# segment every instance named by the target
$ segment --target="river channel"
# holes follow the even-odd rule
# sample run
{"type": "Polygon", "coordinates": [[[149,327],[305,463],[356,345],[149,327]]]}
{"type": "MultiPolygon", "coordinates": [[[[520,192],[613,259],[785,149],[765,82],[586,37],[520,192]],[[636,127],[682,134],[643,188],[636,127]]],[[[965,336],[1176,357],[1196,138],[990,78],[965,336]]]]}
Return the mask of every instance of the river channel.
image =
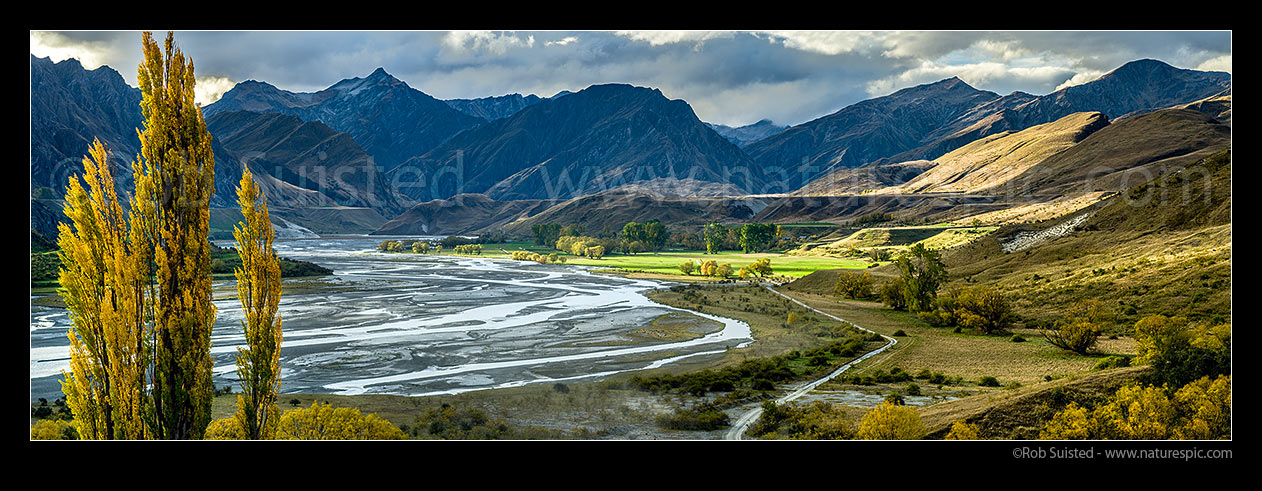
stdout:
{"type": "MultiPolygon", "coordinates": [[[[658,342],[637,334],[661,316],[680,310],[650,301],[643,293],[668,284],[594,273],[582,267],[488,258],[379,253],[374,248],[387,237],[330,237],[276,241],[275,248],[280,256],[308,261],[333,269],[334,276],[287,279],[279,311],[284,323],[281,357],[282,393],[434,395],[527,384],[599,379],[620,372],[657,367],[688,357],[715,355],[752,341],[747,323],[698,313],[692,340],[658,342]]],[[[67,331],[70,323],[67,310],[31,304],[31,399],[60,397],[61,370],[68,370],[67,331]]],[[[236,386],[235,355],[242,342],[240,304],[229,296],[235,292],[234,281],[218,281],[216,287],[217,320],[211,337],[216,387],[236,386]]]]}

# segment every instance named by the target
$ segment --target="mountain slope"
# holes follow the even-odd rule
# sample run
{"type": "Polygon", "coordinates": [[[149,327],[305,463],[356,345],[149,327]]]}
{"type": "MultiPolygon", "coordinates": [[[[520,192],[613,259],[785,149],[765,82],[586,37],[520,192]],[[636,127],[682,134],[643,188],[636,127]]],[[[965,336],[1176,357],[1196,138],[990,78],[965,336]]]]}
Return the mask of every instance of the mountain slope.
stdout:
{"type": "MultiPolygon", "coordinates": [[[[30,104],[31,118],[30,153],[31,192],[40,192],[41,188],[51,188],[51,196],[61,197],[64,193],[68,178],[82,173],[82,160],[87,154],[93,139],[99,139],[106,147],[120,196],[129,196],[132,185],[132,163],[141,151],[137,130],[143,128],[144,120],[140,105],[142,94],[139,89],[129,86],[118,72],[107,66],[87,71],[75,58],[53,64],[48,58],[36,58],[32,54],[30,104]]],[[[215,189],[210,206],[236,206],[235,188],[241,176],[241,167],[235,158],[227,152],[217,139],[212,138],[211,146],[215,157],[215,189]]]]}
{"type": "Polygon", "coordinates": [[[1029,196],[1058,196],[1097,191],[1119,192],[1143,180],[1182,168],[1231,146],[1231,128],[1199,112],[1185,109],[1163,109],[1116,121],[1096,131],[1072,146],[1042,160],[1011,180],[1018,185],[1006,187],[1005,194],[1016,197],[1029,196]]]}
{"type": "Polygon", "coordinates": [[[1016,131],[1051,122],[1077,112],[1099,112],[1115,120],[1205,99],[1230,90],[1231,76],[1226,73],[1179,69],[1155,60],[1139,60],[1123,65],[1094,81],[1038,96],[1017,92],[1001,97],[989,92],[975,90],[955,78],[899,91],[891,95],[857,103],[828,116],[794,127],[747,148],[752,157],[765,166],[787,166],[808,182],[837,168],[918,160],[932,160],[978,139],[1003,132],[1016,131]],[[924,97],[939,99],[934,104],[926,104],[924,97]]]}
{"type": "Polygon", "coordinates": [[[1026,124],[1038,124],[1054,120],[1075,112],[1098,111],[1115,120],[1128,116],[1208,98],[1230,88],[1232,76],[1228,73],[1179,69],[1157,60],[1145,59],[1127,63],[1091,82],[1062,89],[1019,106],[1016,110],[1026,124]]]}
{"type": "Polygon", "coordinates": [[[461,131],[481,124],[486,120],[464,114],[445,103],[411,87],[379,68],[366,77],[345,79],[324,90],[312,93],[296,93],[282,90],[264,82],[250,81],[242,82],[224,94],[219,100],[203,109],[207,117],[221,112],[243,110],[258,112],[272,112],[295,116],[305,121],[318,121],[338,131],[348,133],[354,141],[366,150],[383,169],[390,169],[407,159],[424,153],[461,131]]]}
{"type": "Polygon", "coordinates": [[[748,146],[746,150],[753,160],[770,172],[774,169],[784,192],[792,191],[834,169],[855,167],[931,143],[925,140],[945,125],[1001,97],[996,94],[975,89],[955,77],[943,81],[904,89],[890,95],[860,102],[818,119],[793,127],[748,146]]]}
{"type": "Polygon", "coordinates": [[[667,99],[657,90],[618,84],[593,86],[573,94],[537,103],[515,114],[459,134],[437,148],[400,166],[391,173],[395,181],[415,184],[401,187],[401,192],[417,200],[442,199],[465,193],[481,193],[498,200],[521,199],[563,199],[663,177],[732,184],[747,191],[757,183],[756,169],[739,149],[699,121],[685,101],[667,99]]]}
{"type": "Polygon", "coordinates": [[[503,96],[469,99],[452,99],[443,101],[453,108],[467,115],[490,121],[507,117],[527,107],[538,103],[544,99],[532,94],[525,96],[516,93],[503,96]]]}
{"type": "Polygon", "coordinates": [[[1003,185],[1048,157],[1071,147],[1110,123],[1103,114],[1097,112],[1074,113],[1053,122],[1035,126],[1014,133],[1008,132],[995,134],[976,140],[934,160],[935,166],[903,185],[885,189],[880,192],[895,193],[920,192],[982,192],[1003,185]]]}
{"type": "Polygon", "coordinates": [[[38,58],[31,54],[30,121],[31,185],[32,192],[41,187],[51,188],[57,196],[64,194],[68,176],[82,173],[82,161],[94,139],[100,139],[110,153],[111,166],[119,185],[131,183],[130,163],[139,154],[140,145],[136,130],[143,126],[140,90],[129,86],[118,72],[107,66],[88,71],[74,58],[53,64],[49,58],[38,58]]]}
{"type": "Polygon", "coordinates": [[[259,113],[247,111],[217,112],[206,120],[208,128],[224,147],[247,163],[256,175],[273,177],[261,185],[271,201],[285,207],[348,207],[371,208],[391,217],[410,203],[400,199],[368,154],[346,133],[338,132],[319,122],[305,122],[294,116],[275,113],[259,113]]]}
{"type": "Polygon", "coordinates": [[[725,125],[705,123],[722,136],[743,149],[749,145],[788,128],[788,126],[774,124],[772,121],[764,119],[752,124],[734,128],[725,125]]]}

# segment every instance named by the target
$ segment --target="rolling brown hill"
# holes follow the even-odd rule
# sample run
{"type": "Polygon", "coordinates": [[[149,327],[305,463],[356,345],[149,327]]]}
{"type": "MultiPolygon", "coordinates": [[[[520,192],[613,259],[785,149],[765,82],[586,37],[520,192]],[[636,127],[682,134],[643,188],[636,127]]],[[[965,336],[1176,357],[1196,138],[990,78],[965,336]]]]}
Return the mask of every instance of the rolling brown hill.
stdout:
{"type": "Polygon", "coordinates": [[[981,193],[1003,185],[1053,155],[1072,147],[1093,133],[1109,124],[1107,117],[1097,111],[1071,114],[1054,122],[1039,125],[1016,132],[1005,132],[984,137],[933,160],[936,165],[902,185],[883,189],[877,192],[886,193],[948,192],[981,193]]]}

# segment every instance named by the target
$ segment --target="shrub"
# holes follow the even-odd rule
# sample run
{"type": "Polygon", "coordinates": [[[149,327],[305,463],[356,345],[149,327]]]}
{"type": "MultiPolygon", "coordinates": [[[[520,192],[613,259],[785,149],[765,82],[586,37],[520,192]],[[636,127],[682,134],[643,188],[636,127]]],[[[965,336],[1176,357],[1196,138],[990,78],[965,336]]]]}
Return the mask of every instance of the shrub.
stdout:
{"type": "Polygon", "coordinates": [[[978,385],[985,387],[1000,387],[1000,384],[996,378],[992,376],[982,376],[979,380],[978,385]]]}
{"type": "Polygon", "coordinates": [[[912,383],[908,384],[905,390],[906,394],[910,396],[918,396],[922,395],[920,388],[917,384],[912,383]]]}
{"type": "Polygon", "coordinates": [[[1058,324],[1056,328],[1042,331],[1044,338],[1054,345],[1062,349],[1082,355],[1087,354],[1096,344],[1100,333],[1098,325],[1085,321],[1063,322],[1058,324]]]}
{"type": "Polygon", "coordinates": [[[403,432],[393,424],[372,414],[364,415],[356,408],[339,408],[314,402],[310,408],[289,410],[281,415],[276,434],[276,439],[319,440],[392,440],[405,438],[403,432]]]}
{"type": "Polygon", "coordinates": [[[562,383],[557,383],[553,385],[553,389],[555,392],[565,394],[570,392],[569,388],[566,384],[562,383]]]}
{"type": "Polygon", "coordinates": [[[915,410],[904,405],[895,404],[890,402],[884,402],[879,406],[869,411],[862,417],[855,435],[857,439],[882,440],[918,439],[923,437],[926,431],[924,426],[915,410]]]}
{"type": "Polygon", "coordinates": [[[54,419],[43,419],[31,426],[30,440],[76,440],[78,434],[72,422],[54,419]]]}
{"type": "Polygon", "coordinates": [[[1157,384],[1168,384],[1172,386],[1180,386],[1205,376],[1227,375],[1231,373],[1231,330],[1229,324],[1206,325],[1188,323],[1185,318],[1156,315],[1143,318],[1134,325],[1139,354],[1136,362],[1152,364],[1154,370],[1148,381],[1157,384]]]}
{"type": "Polygon", "coordinates": [[[976,440],[980,439],[978,429],[976,425],[970,424],[962,420],[954,422],[949,433],[943,438],[946,440],[976,440]]]}
{"type": "Polygon", "coordinates": [[[1128,367],[1131,366],[1131,360],[1129,356],[1112,355],[1098,361],[1094,368],[1100,370],[1128,367]]]}
{"type": "Polygon", "coordinates": [[[1022,335],[1018,334],[1014,334],[1010,339],[1011,342],[1023,342],[1028,341],[1022,335]]]}
{"type": "Polygon", "coordinates": [[[903,294],[903,290],[905,283],[901,277],[887,281],[882,285],[880,293],[881,298],[884,304],[895,310],[903,311],[907,309],[907,303],[903,294]]]}
{"type": "Polygon", "coordinates": [[[726,413],[720,410],[711,408],[693,408],[685,410],[680,410],[671,415],[658,417],[656,423],[661,427],[666,429],[690,431],[711,431],[729,427],[730,419],[726,413]]]}
{"type": "Polygon", "coordinates": [[[1189,439],[1207,440],[1231,438],[1231,386],[1230,375],[1213,378],[1204,377],[1180,387],[1171,396],[1169,390],[1162,387],[1133,385],[1121,388],[1110,398],[1093,409],[1072,402],[1063,410],[1055,414],[1038,436],[1042,439],[1119,439],[1138,440],[1189,439]]]}
{"type": "Polygon", "coordinates": [[[907,335],[904,330],[900,329],[897,329],[893,334],[893,336],[899,337],[903,337],[907,336],[907,335]]]}
{"type": "Polygon", "coordinates": [[[836,295],[854,299],[860,299],[867,298],[872,296],[873,281],[871,274],[865,271],[860,273],[851,272],[847,272],[839,274],[834,289],[836,295]]]}

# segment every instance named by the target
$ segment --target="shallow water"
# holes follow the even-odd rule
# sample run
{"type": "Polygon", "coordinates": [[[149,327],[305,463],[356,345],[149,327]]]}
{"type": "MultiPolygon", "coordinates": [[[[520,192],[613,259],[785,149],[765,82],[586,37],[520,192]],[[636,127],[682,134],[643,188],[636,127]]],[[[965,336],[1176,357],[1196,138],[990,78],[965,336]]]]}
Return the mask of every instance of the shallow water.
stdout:
{"type": "MultiPolygon", "coordinates": [[[[426,255],[376,253],[375,247],[384,237],[350,237],[277,241],[275,246],[280,256],[310,261],[335,270],[332,277],[285,280],[287,286],[302,286],[301,293],[286,292],[279,305],[283,323],[281,362],[282,393],[309,393],[431,395],[567,380],[590,380],[620,372],[660,366],[683,358],[716,354],[751,341],[749,327],[743,322],[697,313],[720,323],[722,327],[690,341],[631,344],[626,333],[649,325],[657,316],[679,310],[649,301],[642,293],[663,283],[591,274],[581,267],[478,258],[444,258],[426,255]]],[[[69,321],[66,310],[31,305],[31,399],[60,397],[60,370],[68,370],[66,333],[69,321]]],[[[240,304],[233,299],[214,301],[219,313],[211,339],[216,387],[236,386],[235,348],[242,344],[240,304]]],[[[216,283],[217,291],[234,292],[233,281],[216,283]]]]}

